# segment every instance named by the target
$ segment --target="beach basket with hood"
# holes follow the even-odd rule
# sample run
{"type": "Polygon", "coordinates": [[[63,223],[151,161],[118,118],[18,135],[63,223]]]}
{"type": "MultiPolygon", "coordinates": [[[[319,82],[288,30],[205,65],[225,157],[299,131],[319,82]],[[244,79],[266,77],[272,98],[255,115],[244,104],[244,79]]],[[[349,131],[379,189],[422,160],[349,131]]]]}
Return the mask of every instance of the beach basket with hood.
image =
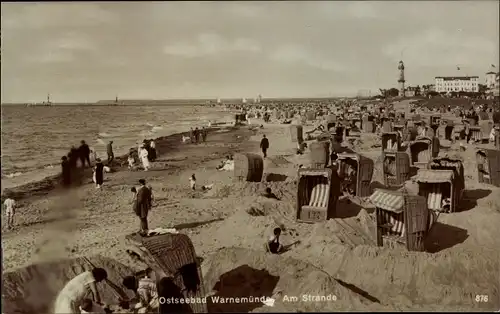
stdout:
{"type": "Polygon", "coordinates": [[[383,118],[381,128],[382,132],[386,133],[393,132],[393,122],[387,118],[383,118]]]}
{"type": "Polygon", "coordinates": [[[415,141],[411,142],[409,146],[411,165],[420,168],[426,167],[429,162],[433,157],[437,157],[439,150],[436,146],[439,146],[439,142],[436,144],[435,138],[423,137],[417,137],[415,141]]]}
{"type": "Polygon", "coordinates": [[[401,149],[401,138],[399,133],[397,132],[385,132],[381,134],[382,148],[382,152],[390,151],[394,152],[402,150],[401,149]]]}
{"type": "Polygon", "coordinates": [[[303,134],[303,126],[301,125],[291,125],[290,127],[291,141],[294,142],[302,143],[304,141],[303,134]]]}
{"type": "Polygon", "coordinates": [[[456,210],[457,206],[457,202],[460,197],[460,193],[456,188],[455,184],[456,180],[454,170],[419,169],[417,174],[413,179],[418,183],[419,189],[419,195],[425,197],[427,202],[427,207],[431,210],[438,212],[452,212],[456,210]]]}
{"type": "Polygon", "coordinates": [[[314,111],[307,111],[306,113],[306,117],[308,121],[312,121],[316,120],[316,112],[314,111]]]}
{"type": "Polygon", "coordinates": [[[317,169],[311,169],[301,168],[298,172],[298,177],[296,218],[298,222],[314,223],[333,218],[337,204],[336,203],[337,198],[332,188],[332,179],[333,173],[331,168],[317,169]]]}
{"type": "Polygon", "coordinates": [[[256,182],[261,182],[263,175],[264,165],[262,157],[259,155],[251,153],[245,153],[241,154],[234,154],[234,176],[237,180],[241,181],[256,182]]]}
{"type": "Polygon", "coordinates": [[[374,133],[375,131],[375,124],[373,120],[373,116],[365,116],[363,117],[362,126],[363,132],[368,133],[374,133]]]}
{"type": "Polygon", "coordinates": [[[387,187],[401,187],[406,181],[410,179],[410,158],[406,152],[383,152],[382,155],[383,165],[383,169],[384,185],[387,187]]]}
{"type": "MultiPolygon", "coordinates": [[[[179,298],[201,298],[205,297],[205,293],[202,273],[201,268],[196,255],[194,247],[189,237],[183,234],[165,234],[142,237],[137,234],[133,234],[125,236],[125,242],[128,253],[138,258],[156,272],[160,270],[166,274],[167,278],[157,278],[157,284],[160,297],[167,299],[171,297],[179,298]],[[168,280],[173,283],[171,289],[175,287],[177,291],[163,291],[161,281],[168,280]]],[[[206,303],[197,302],[184,305],[186,313],[207,313],[207,308],[206,303]]],[[[162,312],[162,305],[160,305],[160,312],[162,312]]]]}
{"type": "Polygon", "coordinates": [[[465,188],[465,180],[464,169],[463,164],[461,160],[457,158],[445,157],[441,157],[435,158],[428,164],[428,169],[435,170],[452,170],[454,173],[453,180],[450,184],[448,181],[441,183],[444,185],[451,184],[451,187],[449,187],[451,194],[449,197],[451,202],[449,208],[449,212],[456,212],[463,195],[465,188]]]}
{"type": "Polygon", "coordinates": [[[491,131],[493,128],[493,122],[488,120],[482,120],[480,121],[479,122],[479,126],[481,130],[481,142],[489,142],[489,138],[491,131]]]}
{"type": "Polygon", "coordinates": [[[450,141],[453,140],[454,122],[450,120],[446,120],[444,126],[444,137],[445,139],[450,141]]]}
{"type": "Polygon", "coordinates": [[[352,125],[360,131],[362,130],[362,120],[361,116],[357,115],[351,119],[351,121],[352,125]]]}
{"type": "Polygon", "coordinates": [[[399,116],[395,119],[393,127],[394,131],[402,131],[406,126],[407,125],[407,121],[404,116],[399,116]]]}
{"type": "MultiPolygon", "coordinates": [[[[475,125],[471,125],[470,123],[465,125],[466,133],[468,132],[470,135],[470,139],[475,142],[481,142],[483,137],[481,130],[481,127],[475,125]]],[[[471,120],[473,119],[468,119],[471,120]]]]}
{"type": "Polygon", "coordinates": [[[314,142],[310,144],[310,150],[309,157],[311,168],[324,168],[329,165],[330,153],[330,141],[321,141],[319,142],[314,142]]]}
{"type": "Polygon", "coordinates": [[[355,173],[354,182],[353,182],[355,190],[354,196],[361,197],[367,197],[371,194],[370,185],[373,176],[374,166],[374,162],[370,159],[357,153],[341,153],[337,155],[338,157],[338,173],[340,178],[343,179],[347,177],[347,168],[352,167],[355,173]]]}
{"type": "Polygon", "coordinates": [[[436,114],[429,116],[429,125],[431,126],[438,125],[436,126],[440,125],[441,121],[441,115],[434,115],[436,114]]]}
{"type": "Polygon", "coordinates": [[[325,118],[325,123],[326,131],[329,131],[330,129],[335,127],[337,120],[337,119],[336,115],[327,115],[325,118]]]}
{"type": "Polygon", "coordinates": [[[496,149],[479,149],[476,153],[476,157],[478,176],[478,182],[488,184],[495,186],[500,187],[500,150],[496,149]]]}
{"type": "Polygon", "coordinates": [[[424,242],[426,237],[436,218],[433,214],[427,207],[425,198],[417,195],[410,195],[403,191],[394,191],[382,189],[375,189],[374,193],[370,196],[370,202],[376,206],[377,246],[399,246],[403,245],[409,251],[425,251],[424,242]]]}

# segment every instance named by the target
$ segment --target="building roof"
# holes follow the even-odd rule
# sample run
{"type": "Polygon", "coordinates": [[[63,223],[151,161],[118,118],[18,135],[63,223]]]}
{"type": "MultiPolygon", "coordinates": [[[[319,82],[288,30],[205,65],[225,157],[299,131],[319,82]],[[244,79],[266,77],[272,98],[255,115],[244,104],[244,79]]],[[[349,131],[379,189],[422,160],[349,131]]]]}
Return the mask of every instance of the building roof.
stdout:
{"type": "Polygon", "coordinates": [[[437,79],[441,79],[439,78],[446,80],[469,80],[473,78],[479,78],[479,76],[438,76],[434,78],[437,79]]]}

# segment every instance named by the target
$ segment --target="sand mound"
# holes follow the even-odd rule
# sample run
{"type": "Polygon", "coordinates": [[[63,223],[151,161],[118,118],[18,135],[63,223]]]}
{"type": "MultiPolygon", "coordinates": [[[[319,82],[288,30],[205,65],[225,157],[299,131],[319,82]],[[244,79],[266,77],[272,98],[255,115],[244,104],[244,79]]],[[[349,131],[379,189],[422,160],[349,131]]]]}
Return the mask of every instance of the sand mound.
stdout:
{"type": "Polygon", "coordinates": [[[295,203],[297,192],[296,181],[287,181],[281,182],[261,182],[257,183],[245,182],[244,183],[236,182],[232,184],[215,186],[211,195],[214,198],[228,198],[226,197],[238,198],[250,196],[254,197],[262,194],[268,186],[272,191],[281,201],[289,203],[295,203]]]}
{"type": "Polygon", "coordinates": [[[374,218],[368,214],[365,210],[361,210],[357,216],[344,219],[330,219],[330,220],[312,225],[312,229],[303,242],[303,246],[313,246],[335,244],[341,244],[353,247],[361,245],[376,245],[375,237],[376,229],[374,218]]]}
{"type": "MultiPolygon", "coordinates": [[[[67,282],[77,275],[86,270],[90,270],[92,267],[85,259],[81,258],[64,260],[57,262],[44,263],[31,265],[11,272],[7,272],[3,274],[3,313],[24,313],[28,314],[37,313],[48,313],[52,312],[53,303],[59,292],[67,282]]],[[[123,277],[133,274],[133,271],[124,265],[115,261],[115,260],[98,256],[88,258],[90,262],[95,267],[101,267],[107,270],[108,278],[116,287],[112,287],[109,283],[101,283],[97,285],[104,302],[110,304],[116,304],[120,294],[125,293],[125,288],[120,284],[123,277]]]]}
{"type": "MultiPolygon", "coordinates": [[[[321,270],[307,263],[297,260],[241,248],[222,248],[205,260],[202,267],[206,290],[214,293],[213,297],[245,297],[252,296],[257,297],[266,296],[275,298],[276,302],[273,311],[315,311],[356,310],[360,311],[381,308],[380,305],[354,291],[354,287],[347,288],[348,284],[340,283],[321,270]],[[302,300],[304,296],[325,296],[332,295],[336,297],[336,301],[309,302],[302,300]],[[291,300],[292,296],[299,300],[291,300]]],[[[209,311],[226,312],[230,311],[234,312],[266,311],[262,303],[223,304],[217,303],[209,305],[209,311]]]]}
{"type": "Polygon", "coordinates": [[[329,243],[328,245],[317,245],[309,247],[301,247],[291,252],[291,256],[307,261],[322,269],[334,277],[356,285],[385,304],[390,304],[393,309],[448,310],[499,310],[499,267],[498,252],[479,252],[475,253],[457,252],[449,252],[435,254],[393,251],[389,249],[370,246],[358,246],[353,248],[343,245],[329,243]],[[489,295],[489,302],[476,302],[475,297],[480,294],[489,295]]]}

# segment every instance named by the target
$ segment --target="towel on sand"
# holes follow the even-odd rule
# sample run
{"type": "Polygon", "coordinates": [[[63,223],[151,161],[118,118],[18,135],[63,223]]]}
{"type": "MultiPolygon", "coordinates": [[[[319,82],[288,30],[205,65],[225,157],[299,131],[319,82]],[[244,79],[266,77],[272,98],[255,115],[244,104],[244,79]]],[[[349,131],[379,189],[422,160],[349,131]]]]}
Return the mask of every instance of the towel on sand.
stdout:
{"type": "Polygon", "coordinates": [[[147,235],[150,236],[168,234],[178,234],[179,232],[174,228],[167,228],[169,229],[161,228],[157,228],[155,229],[149,230],[147,235]]]}

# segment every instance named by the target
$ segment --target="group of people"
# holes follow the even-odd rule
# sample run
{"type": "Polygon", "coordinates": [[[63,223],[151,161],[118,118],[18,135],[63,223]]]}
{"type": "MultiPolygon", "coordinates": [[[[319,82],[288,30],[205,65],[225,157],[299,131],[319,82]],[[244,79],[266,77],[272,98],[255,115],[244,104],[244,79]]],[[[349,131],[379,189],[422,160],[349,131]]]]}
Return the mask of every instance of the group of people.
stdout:
{"type": "Polygon", "coordinates": [[[158,153],[156,147],[156,142],[153,139],[149,140],[145,140],[141,143],[139,145],[136,152],[133,148],[130,149],[127,161],[128,161],[128,170],[136,170],[136,163],[137,159],[142,165],[144,171],[148,171],[151,167],[151,162],[156,161],[158,153]]]}
{"type": "MultiPolygon", "coordinates": [[[[98,284],[108,280],[108,274],[106,270],[102,268],[94,268],[91,270],[85,271],[71,279],[62,289],[59,293],[54,304],[53,313],[60,314],[96,313],[103,314],[112,312],[102,299],[98,288],[98,284]]],[[[122,285],[133,292],[134,296],[131,300],[118,299],[117,301],[122,309],[127,310],[133,309],[138,313],[146,313],[153,312],[159,308],[159,296],[156,282],[148,276],[140,278],[131,275],[122,279],[122,285]]]]}
{"type": "Polygon", "coordinates": [[[195,129],[191,128],[190,131],[189,136],[191,140],[192,143],[197,143],[195,144],[202,142],[199,140],[202,140],[204,142],[206,142],[208,131],[205,127],[203,127],[200,129],[197,128],[199,127],[195,127],[195,129]]]}

